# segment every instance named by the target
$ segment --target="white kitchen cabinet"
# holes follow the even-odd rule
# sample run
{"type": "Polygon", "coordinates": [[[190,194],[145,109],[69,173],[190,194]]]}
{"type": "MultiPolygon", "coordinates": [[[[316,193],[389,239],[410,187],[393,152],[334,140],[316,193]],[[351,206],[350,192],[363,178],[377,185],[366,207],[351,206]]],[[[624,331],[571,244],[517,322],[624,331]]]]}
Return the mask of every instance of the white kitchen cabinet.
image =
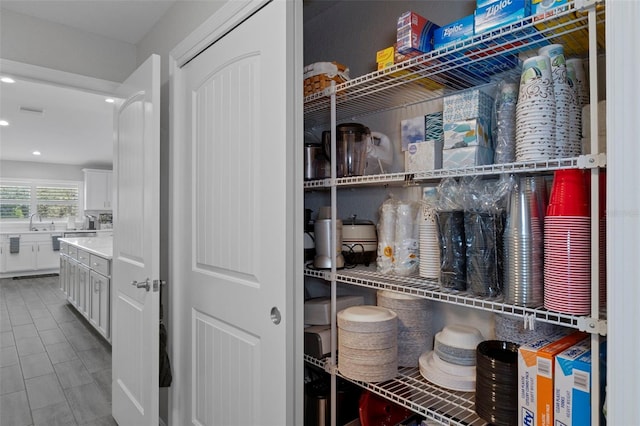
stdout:
{"type": "Polygon", "coordinates": [[[90,270],[88,266],[82,263],[78,262],[76,272],[77,294],[77,308],[85,317],[89,317],[89,311],[90,305],[89,300],[90,274],[90,270]]]}
{"type": "Polygon", "coordinates": [[[52,242],[50,240],[46,242],[41,242],[37,243],[36,250],[36,270],[45,270],[54,269],[58,267],[59,261],[59,252],[53,250],[52,242]]]}
{"type": "Polygon", "coordinates": [[[67,293],[68,299],[74,306],[78,307],[77,301],[78,295],[77,276],[78,267],[79,263],[74,258],[69,258],[67,268],[67,279],[68,277],[67,286],[67,293]]]}
{"type": "Polygon", "coordinates": [[[37,244],[32,242],[23,242],[21,241],[19,245],[19,253],[10,253],[9,247],[9,243],[5,243],[5,268],[7,273],[25,271],[37,270],[36,258],[37,254],[37,244]]]}
{"type": "Polygon", "coordinates": [[[112,210],[112,170],[83,169],[84,175],[84,210],[87,211],[112,210]]]}
{"type": "Polygon", "coordinates": [[[9,235],[2,238],[0,255],[2,256],[1,264],[4,266],[0,272],[5,276],[26,275],[45,272],[54,272],[58,270],[59,266],[59,252],[53,250],[52,235],[58,235],[60,234],[45,233],[27,233],[20,236],[19,253],[10,253],[9,235]]]}
{"type": "MultiPolygon", "coordinates": [[[[535,21],[530,17],[494,32],[477,37],[453,48],[417,57],[386,70],[359,77],[322,92],[305,97],[305,127],[313,129],[334,129],[336,124],[359,117],[391,111],[440,99],[443,93],[424,89],[435,81],[444,85],[446,94],[488,83],[483,76],[463,71],[467,69],[483,70],[488,58],[500,59],[503,52],[522,52],[551,43],[565,44],[565,55],[573,57],[589,57],[592,64],[596,64],[597,48],[604,48],[604,10],[591,4],[589,14],[573,9],[575,5],[571,2],[567,9],[557,9],[543,19],[535,21]],[[533,35],[535,27],[543,36],[533,35]],[[590,31],[597,32],[596,37],[590,38],[590,31]],[[512,44],[515,38],[522,44],[512,44]],[[465,52],[476,52],[466,57],[465,52]]],[[[504,313],[590,332],[594,356],[594,376],[598,377],[598,342],[601,335],[606,335],[606,321],[598,311],[598,262],[592,259],[592,297],[595,307],[589,316],[569,315],[540,308],[524,308],[506,303],[501,299],[477,297],[465,292],[442,291],[437,280],[379,274],[372,268],[359,267],[328,272],[307,267],[305,275],[330,281],[332,298],[336,296],[338,283],[367,288],[372,290],[383,289],[405,293],[443,303],[487,312],[504,313]]],[[[330,203],[340,212],[337,192],[378,185],[383,194],[389,186],[411,186],[436,182],[443,178],[512,173],[541,173],[549,175],[555,170],[570,168],[590,168],[592,172],[591,188],[598,185],[598,174],[606,165],[606,155],[597,151],[596,137],[590,148],[593,155],[536,162],[493,165],[454,170],[441,170],[318,180],[304,183],[310,198],[316,197],[319,188],[330,190],[330,203]]],[[[480,425],[486,423],[475,414],[473,396],[435,386],[424,379],[417,368],[402,368],[395,379],[386,382],[357,384],[439,423],[450,425],[480,425]]],[[[305,356],[305,361],[340,376],[339,356],[334,345],[328,359],[318,360],[305,356]]],[[[592,209],[592,246],[598,246],[598,213],[592,209]]],[[[599,404],[596,386],[592,393],[592,403],[597,413],[599,404]]],[[[335,384],[332,390],[332,404],[336,401],[335,384]]],[[[597,113],[592,112],[591,121],[597,123],[597,113]]],[[[592,425],[599,424],[597,416],[593,416],[592,425]]],[[[591,98],[597,99],[593,84],[591,98]]],[[[517,79],[520,73],[517,69],[513,76],[517,79]]],[[[596,197],[590,204],[598,206],[596,197]]]]}
{"type": "Polygon", "coordinates": [[[90,275],[90,295],[89,299],[90,303],[90,321],[98,330],[103,335],[108,339],[110,338],[110,279],[92,269],[90,275]]]}

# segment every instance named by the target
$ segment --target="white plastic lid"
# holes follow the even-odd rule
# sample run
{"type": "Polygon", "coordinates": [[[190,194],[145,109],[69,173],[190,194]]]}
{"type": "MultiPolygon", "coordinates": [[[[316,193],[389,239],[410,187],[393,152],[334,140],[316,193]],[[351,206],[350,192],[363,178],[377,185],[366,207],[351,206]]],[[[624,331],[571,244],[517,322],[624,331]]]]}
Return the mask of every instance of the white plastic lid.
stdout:
{"type": "Polygon", "coordinates": [[[347,321],[358,322],[382,322],[391,320],[397,317],[396,313],[388,309],[381,307],[369,305],[363,305],[359,306],[355,306],[344,309],[337,314],[339,318],[347,321]]]}
{"type": "Polygon", "coordinates": [[[441,332],[437,333],[435,337],[439,342],[448,346],[465,349],[475,349],[479,343],[483,341],[484,339],[480,331],[474,327],[462,325],[451,325],[443,328],[441,332]]]}

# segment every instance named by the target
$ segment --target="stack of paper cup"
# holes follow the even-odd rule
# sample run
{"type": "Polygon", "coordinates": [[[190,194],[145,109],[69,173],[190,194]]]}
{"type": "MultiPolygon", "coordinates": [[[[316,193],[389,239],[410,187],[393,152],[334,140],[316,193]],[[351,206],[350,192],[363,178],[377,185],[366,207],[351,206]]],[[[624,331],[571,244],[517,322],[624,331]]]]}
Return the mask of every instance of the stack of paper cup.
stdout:
{"type": "Polygon", "coordinates": [[[420,252],[419,275],[424,278],[438,279],[440,275],[440,250],[438,237],[437,216],[435,211],[428,206],[424,206],[421,210],[422,214],[419,223],[419,248],[420,252]]]}
{"type": "Polygon", "coordinates": [[[555,158],[556,152],[555,142],[556,138],[556,111],[551,62],[548,56],[534,56],[524,61],[519,90],[518,101],[516,108],[516,161],[546,160],[555,158]]]}
{"type": "Polygon", "coordinates": [[[396,223],[396,202],[390,200],[382,204],[380,211],[380,217],[378,225],[378,238],[377,269],[379,273],[388,274],[393,271],[394,247],[395,243],[396,223]]]}

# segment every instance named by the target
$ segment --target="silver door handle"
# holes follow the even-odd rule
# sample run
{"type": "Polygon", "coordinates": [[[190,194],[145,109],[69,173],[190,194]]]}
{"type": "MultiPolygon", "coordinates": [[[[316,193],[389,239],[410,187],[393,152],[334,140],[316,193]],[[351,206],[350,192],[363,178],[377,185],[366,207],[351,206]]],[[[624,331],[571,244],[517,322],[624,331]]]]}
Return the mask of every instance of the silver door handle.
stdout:
{"type": "Polygon", "coordinates": [[[150,290],[150,282],[149,278],[146,278],[145,281],[139,282],[135,280],[131,282],[131,285],[135,286],[137,288],[145,288],[146,292],[150,290]]]}

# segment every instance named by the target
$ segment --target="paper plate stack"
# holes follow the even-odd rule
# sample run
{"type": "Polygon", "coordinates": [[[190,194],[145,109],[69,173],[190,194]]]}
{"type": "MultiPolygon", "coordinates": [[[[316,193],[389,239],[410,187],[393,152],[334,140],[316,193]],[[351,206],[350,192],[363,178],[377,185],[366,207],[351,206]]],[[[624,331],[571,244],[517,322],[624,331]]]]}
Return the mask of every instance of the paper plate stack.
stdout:
{"type": "Polygon", "coordinates": [[[435,339],[434,351],[424,353],[419,360],[420,372],[425,379],[439,386],[453,390],[470,392],[475,391],[476,383],[476,348],[479,343],[484,340],[481,332],[473,327],[460,325],[453,325],[445,327],[441,332],[436,334],[435,339]]]}
{"type": "Polygon", "coordinates": [[[398,320],[398,334],[397,338],[398,346],[398,365],[405,367],[417,367],[419,358],[421,354],[433,348],[432,313],[429,300],[405,294],[381,290],[377,292],[377,305],[391,310],[397,314],[398,320]]]}
{"type": "Polygon", "coordinates": [[[398,322],[396,313],[383,307],[362,305],[350,307],[341,311],[337,314],[339,370],[341,374],[351,379],[366,382],[378,382],[392,379],[397,375],[398,363],[398,347],[397,342],[398,322]]]}

